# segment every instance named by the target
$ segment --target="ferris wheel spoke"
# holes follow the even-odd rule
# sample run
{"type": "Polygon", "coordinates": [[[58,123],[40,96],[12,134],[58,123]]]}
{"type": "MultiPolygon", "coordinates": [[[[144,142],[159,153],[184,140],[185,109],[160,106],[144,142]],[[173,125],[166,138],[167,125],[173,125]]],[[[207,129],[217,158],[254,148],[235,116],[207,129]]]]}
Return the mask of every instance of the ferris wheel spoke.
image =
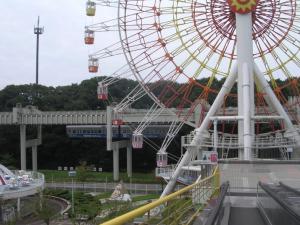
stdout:
{"type": "Polygon", "coordinates": [[[125,64],[117,70],[108,76],[104,79],[103,78],[103,82],[105,82],[107,86],[111,85],[116,82],[120,80],[118,79],[125,78],[129,78],[133,76],[132,72],[129,67],[128,69],[128,64],[125,64]]]}
{"type": "Polygon", "coordinates": [[[111,45],[100,50],[96,52],[90,55],[96,58],[101,59],[111,57],[122,54],[123,52],[119,42],[115,42],[117,43],[111,44],[111,45]]]}
{"type": "Polygon", "coordinates": [[[281,50],[280,54],[285,55],[289,59],[285,61],[284,64],[286,64],[290,62],[296,63],[294,64],[297,65],[298,68],[300,68],[300,61],[298,56],[297,56],[300,50],[300,49],[297,49],[297,51],[293,52],[291,50],[288,46],[283,43],[277,48],[281,49],[281,50]]]}
{"type": "Polygon", "coordinates": [[[164,110],[164,109],[159,106],[155,103],[154,103],[143,118],[142,120],[137,127],[134,132],[134,133],[138,134],[142,134],[142,133],[150,123],[160,115],[164,110]]]}
{"type": "Polygon", "coordinates": [[[168,132],[159,150],[159,153],[166,153],[168,147],[172,141],[178,133],[184,124],[183,122],[179,122],[178,120],[173,120],[169,128],[168,132]]]}
{"type": "Polygon", "coordinates": [[[139,85],[136,86],[136,87],[132,89],[128,95],[124,98],[122,100],[116,107],[115,105],[115,109],[117,112],[121,112],[128,108],[129,106],[140,99],[146,95],[146,93],[143,88],[139,85]]]}
{"type": "Polygon", "coordinates": [[[97,5],[102,6],[109,7],[118,8],[118,1],[116,0],[95,0],[97,5]]]}
{"type": "Polygon", "coordinates": [[[89,25],[88,27],[87,25],[87,28],[96,32],[101,32],[114,31],[118,31],[118,19],[113,19],[111,20],[103,21],[99,23],[89,25]]]}
{"type": "Polygon", "coordinates": [[[141,68],[137,71],[141,72],[142,71],[146,71],[149,69],[153,68],[153,66],[158,66],[162,63],[163,63],[168,60],[164,57],[160,56],[157,58],[151,58],[152,54],[155,54],[160,48],[158,47],[156,48],[154,48],[152,52],[144,52],[134,57],[131,61],[132,62],[136,62],[134,63],[140,67],[141,68]],[[159,65],[156,64],[159,63],[159,65]],[[156,63],[155,65],[153,64],[156,63]]]}
{"type": "Polygon", "coordinates": [[[178,90],[175,88],[175,84],[167,84],[164,90],[161,92],[160,96],[158,96],[164,104],[168,107],[174,107],[173,102],[181,98],[182,92],[183,92],[187,89],[188,85],[186,84],[181,86],[178,90]],[[170,95],[171,93],[171,97],[170,95]]]}

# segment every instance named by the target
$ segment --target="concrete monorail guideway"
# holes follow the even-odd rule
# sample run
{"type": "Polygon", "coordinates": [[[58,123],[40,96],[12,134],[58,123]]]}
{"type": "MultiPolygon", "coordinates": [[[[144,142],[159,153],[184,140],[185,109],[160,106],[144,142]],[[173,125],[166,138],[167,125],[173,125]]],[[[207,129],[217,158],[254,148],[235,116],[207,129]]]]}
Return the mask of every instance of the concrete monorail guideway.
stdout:
{"type": "MultiPolygon", "coordinates": [[[[21,169],[26,171],[26,148],[32,148],[32,167],[33,171],[37,171],[37,148],[42,142],[42,126],[60,125],[85,126],[90,127],[96,125],[105,127],[107,124],[111,124],[114,114],[111,107],[106,110],[69,111],[47,111],[43,112],[32,106],[23,107],[20,105],[15,106],[11,112],[0,112],[0,125],[16,125],[20,126],[20,139],[21,169]],[[30,140],[26,140],[26,125],[37,125],[37,138],[30,140]],[[109,112],[110,116],[107,116],[109,112]]],[[[132,149],[130,140],[113,141],[113,126],[107,126],[107,132],[105,132],[105,137],[107,140],[108,146],[106,150],[113,151],[114,161],[114,179],[119,180],[119,149],[123,148],[127,148],[127,167],[128,175],[131,176],[132,172],[132,149]]],[[[140,123],[144,118],[148,111],[147,109],[127,109],[121,114],[122,119],[128,124],[134,125],[140,123]]],[[[173,121],[177,119],[176,113],[177,113],[176,109],[162,111],[152,122],[158,129],[162,129],[165,133],[165,127],[173,121]]],[[[188,108],[183,112],[190,115],[187,122],[195,123],[195,122],[199,116],[198,112],[194,112],[191,116],[188,108]]],[[[128,134],[125,139],[129,138],[128,134]]],[[[147,135],[151,138],[151,134],[147,135]]]]}

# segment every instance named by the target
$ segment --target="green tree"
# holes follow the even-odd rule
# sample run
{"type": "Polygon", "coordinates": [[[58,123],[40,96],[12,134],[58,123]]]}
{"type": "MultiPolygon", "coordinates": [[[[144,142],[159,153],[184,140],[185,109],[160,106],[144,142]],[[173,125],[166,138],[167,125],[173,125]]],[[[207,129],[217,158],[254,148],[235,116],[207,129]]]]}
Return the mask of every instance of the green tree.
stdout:
{"type": "Polygon", "coordinates": [[[15,166],[16,162],[16,161],[12,154],[8,153],[3,153],[5,154],[1,154],[0,157],[0,164],[2,164],[6,166],[6,167],[10,167],[11,168],[15,166]]]}
{"type": "Polygon", "coordinates": [[[47,200],[44,196],[40,195],[40,196],[37,201],[35,205],[35,213],[39,219],[40,219],[48,225],[50,225],[51,217],[52,219],[55,215],[55,211],[53,207],[51,207],[51,206],[47,200]]]}
{"type": "Polygon", "coordinates": [[[85,161],[80,161],[79,163],[80,165],[76,167],[76,172],[77,180],[81,182],[85,182],[87,180],[88,176],[88,169],[87,162],[85,161]]]}

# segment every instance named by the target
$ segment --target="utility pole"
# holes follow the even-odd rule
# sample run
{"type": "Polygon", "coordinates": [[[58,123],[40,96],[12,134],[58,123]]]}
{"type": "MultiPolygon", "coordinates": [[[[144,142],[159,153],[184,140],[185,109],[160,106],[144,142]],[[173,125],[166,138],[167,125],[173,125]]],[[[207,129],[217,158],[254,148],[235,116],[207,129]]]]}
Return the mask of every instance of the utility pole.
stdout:
{"type": "Polygon", "coordinates": [[[38,18],[37,27],[34,27],[34,34],[36,34],[36,41],[37,39],[36,46],[36,85],[38,85],[39,81],[38,72],[39,74],[39,37],[44,31],[44,27],[40,27],[39,24],[39,16],[38,18]]]}

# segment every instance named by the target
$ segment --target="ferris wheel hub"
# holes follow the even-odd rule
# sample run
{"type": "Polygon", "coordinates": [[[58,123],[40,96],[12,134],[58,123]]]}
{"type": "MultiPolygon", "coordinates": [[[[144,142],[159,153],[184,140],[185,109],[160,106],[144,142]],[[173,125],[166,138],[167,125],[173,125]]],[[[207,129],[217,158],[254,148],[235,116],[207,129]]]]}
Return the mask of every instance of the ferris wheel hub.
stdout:
{"type": "Polygon", "coordinates": [[[258,0],[227,0],[228,3],[231,9],[234,13],[245,14],[249,13],[250,12],[254,11],[258,3],[258,0]]]}

